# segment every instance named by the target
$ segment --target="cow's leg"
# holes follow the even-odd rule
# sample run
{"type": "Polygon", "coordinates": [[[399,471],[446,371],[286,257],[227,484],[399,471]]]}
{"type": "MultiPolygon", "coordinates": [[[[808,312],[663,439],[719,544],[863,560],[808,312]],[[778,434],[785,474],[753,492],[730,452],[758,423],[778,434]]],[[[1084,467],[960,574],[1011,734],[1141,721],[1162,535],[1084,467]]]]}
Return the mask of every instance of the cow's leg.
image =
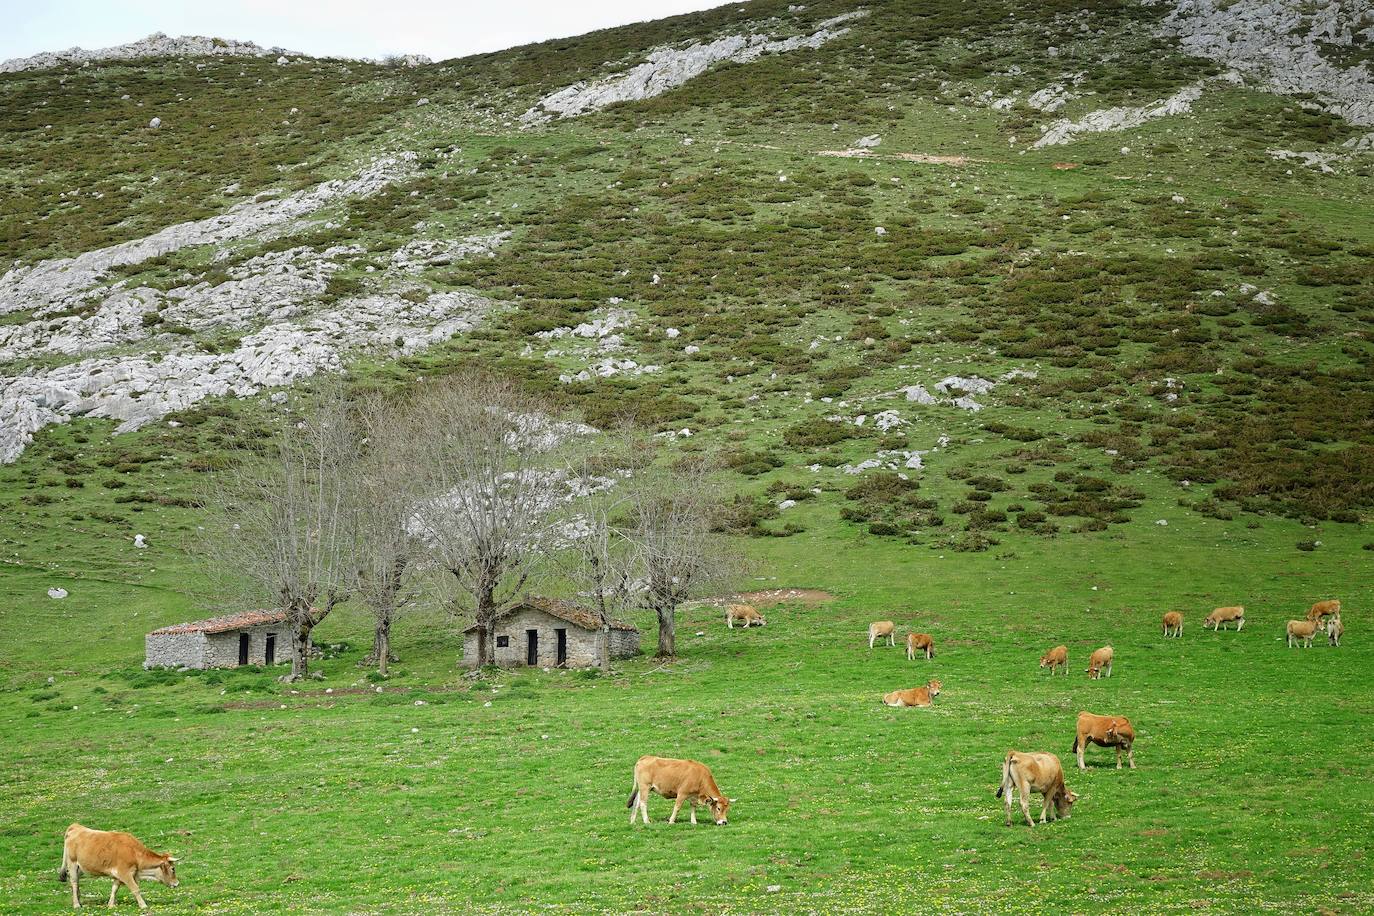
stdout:
{"type": "Polygon", "coordinates": [[[875,640],[875,634],[870,630],[869,637],[869,646],[870,650],[873,648],[875,640]]]}
{"type": "Polygon", "coordinates": [[[1020,801],[1021,807],[1028,826],[1034,827],[1034,821],[1030,813],[1029,796],[1029,786],[1025,784],[1022,788],[1020,801]]]}
{"type": "Polygon", "coordinates": [[[121,882],[117,877],[112,879],[111,891],[107,905],[107,907],[111,908],[115,906],[116,894],[121,882]]]}
{"type": "Polygon", "coordinates": [[[1129,766],[1130,768],[1134,769],[1135,765],[1133,755],[1133,744],[1127,746],[1126,750],[1129,766]]]}
{"type": "Polygon", "coordinates": [[[133,894],[141,910],[148,908],[146,903],[142,897],[136,878],[135,874],[131,872],[127,880],[124,882],[129,889],[133,894]]]}
{"type": "Polygon", "coordinates": [[[1086,748],[1086,740],[1082,740],[1080,736],[1080,740],[1076,741],[1077,747],[1076,751],[1077,755],[1077,762],[1080,770],[1085,770],[1085,765],[1084,752],[1086,748]]]}
{"type": "Polygon", "coordinates": [[[79,865],[73,862],[69,871],[73,905],[74,909],[80,909],[79,894],[79,880],[80,870],[79,865]]]}
{"type": "Polygon", "coordinates": [[[1007,828],[1012,825],[1013,798],[1015,794],[1015,786],[1014,782],[1007,786],[1004,794],[1005,816],[1005,821],[1007,828]]]}
{"type": "Polygon", "coordinates": [[[673,808],[668,821],[669,824],[674,824],[682,803],[682,798],[680,794],[675,800],[673,808]]]}
{"type": "Polygon", "coordinates": [[[1121,770],[1122,766],[1122,749],[1120,743],[1116,747],[1116,768],[1121,770]]]}
{"type": "Polygon", "coordinates": [[[888,636],[889,640],[889,647],[895,647],[895,634],[890,632],[888,636]]]}
{"type": "Polygon", "coordinates": [[[643,823],[647,825],[649,822],[649,818],[647,808],[647,802],[648,792],[646,791],[641,794],[639,803],[642,816],[643,823]]]}
{"type": "Polygon", "coordinates": [[[1238,621],[1237,632],[1239,632],[1243,627],[1245,620],[1242,616],[1238,621]]]}
{"type": "Polygon", "coordinates": [[[696,804],[695,800],[689,801],[689,814],[690,824],[694,826],[697,824],[695,813],[696,804]]]}

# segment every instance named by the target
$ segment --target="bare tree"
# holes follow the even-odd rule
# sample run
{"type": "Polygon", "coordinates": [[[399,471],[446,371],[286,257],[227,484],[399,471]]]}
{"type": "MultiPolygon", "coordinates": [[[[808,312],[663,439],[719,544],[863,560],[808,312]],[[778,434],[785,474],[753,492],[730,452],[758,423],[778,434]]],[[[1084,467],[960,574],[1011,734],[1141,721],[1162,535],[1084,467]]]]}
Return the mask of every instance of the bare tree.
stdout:
{"type": "Polygon", "coordinates": [[[588,601],[599,622],[598,665],[604,671],[610,671],[610,625],[633,603],[635,570],[633,544],[626,529],[630,504],[629,493],[619,484],[637,461],[635,450],[624,447],[631,441],[623,437],[603,437],[595,443],[597,451],[582,454],[570,464],[570,479],[574,482],[577,498],[570,504],[568,520],[564,525],[566,548],[562,554],[566,576],[588,601]]]}
{"type": "Polygon", "coordinates": [[[299,402],[304,409],[289,418],[262,451],[211,477],[205,501],[209,515],[202,547],[206,557],[247,606],[272,607],[285,611],[292,638],[292,669],[288,680],[297,680],[307,675],[312,630],[348,597],[348,512],[346,481],[356,460],[354,431],[341,386],[333,382],[299,402]]]}
{"type": "Polygon", "coordinates": [[[459,588],[461,608],[471,612],[476,622],[478,665],[495,664],[492,628],[497,616],[515,600],[528,581],[536,560],[543,554],[553,514],[559,503],[558,477],[549,458],[571,426],[548,420],[548,407],[507,382],[476,373],[427,382],[414,401],[410,420],[411,436],[418,449],[422,481],[427,495],[416,514],[420,534],[459,588]]]}
{"type": "Polygon", "coordinates": [[[416,485],[417,449],[407,434],[402,408],[376,394],[360,397],[353,407],[356,431],[361,436],[359,461],[348,483],[351,540],[349,570],[351,588],[374,616],[374,640],[372,650],[363,660],[364,665],[376,664],[379,675],[387,675],[389,663],[396,660],[391,650],[391,628],[396,616],[420,595],[416,567],[424,552],[414,524],[419,492],[416,485]]]}
{"type": "Polygon", "coordinates": [[[656,612],[659,628],[657,657],[675,656],[675,614],[683,602],[728,578],[736,561],[711,534],[713,518],[720,505],[720,494],[712,478],[713,462],[704,456],[684,456],[670,466],[645,466],[636,471],[626,486],[630,518],[628,534],[634,545],[636,558],[644,578],[643,606],[656,612]]]}

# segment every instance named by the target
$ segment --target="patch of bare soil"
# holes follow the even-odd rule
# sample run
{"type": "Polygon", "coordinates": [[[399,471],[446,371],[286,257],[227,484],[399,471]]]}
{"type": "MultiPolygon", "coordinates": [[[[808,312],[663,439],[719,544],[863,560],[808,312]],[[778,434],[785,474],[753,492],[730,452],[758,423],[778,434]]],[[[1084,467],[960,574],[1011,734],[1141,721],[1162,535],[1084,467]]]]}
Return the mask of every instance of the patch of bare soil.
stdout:
{"type": "Polygon", "coordinates": [[[1071,162],[1056,162],[1051,166],[1057,170],[1070,170],[1079,168],[1079,164],[1071,162]]]}
{"type": "Polygon", "coordinates": [[[987,161],[963,156],[947,156],[905,152],[893,153],[876,153],[866,148],[850,148],[843,150],[825,150],[817,151],[817,155],[844,158],[874,159],[960,166],[975,162],[987,161]]]}
{"type": "Polygon", "coordinates": [[[834,596],[827,592],[815,589],[782,588],[737,594],[733,600],[750,604],[756,607],[766,607],[786,603],[797,603],[809,605],[816,605],[834,600],[834,596]]]}

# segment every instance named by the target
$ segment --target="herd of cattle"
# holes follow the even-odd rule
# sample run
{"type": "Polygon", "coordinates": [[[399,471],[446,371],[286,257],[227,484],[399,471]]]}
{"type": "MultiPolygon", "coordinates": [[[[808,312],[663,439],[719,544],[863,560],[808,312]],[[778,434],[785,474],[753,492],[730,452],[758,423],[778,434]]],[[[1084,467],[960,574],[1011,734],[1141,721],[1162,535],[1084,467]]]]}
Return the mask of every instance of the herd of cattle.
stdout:
{"type": "MultiPolygon", "coordinates": [[[[137,881],[154,879],[170,887],[178,887],[174,857],[154,852],[128,833],[99,831],[73,823],[65,833],[59,882],[70,882],[74,908],[80,908],[78,881],[82,874],[113,878],[108,906],[113,906],[121,883],[132,893],[141,909],[147,909],[137,881]]],[[[675,801],[668,822],[674,823],[684,802],[689,806],[690,822],[695,825],[698,806],[709,810],[716,825],[725,825],[732,800],[721,792],[710,769],[699,761],[645,756],[635,762],[632,791],[628,803],[631,826],[639,816],[648,825],[647,798],[651,792],[675,801]]],[[[1005,755],[997,797],[1004,799],[1007,826],[1011,826],[1014,797],[1019,792],[1021,809],[1029,826],[1035,826],[1030,811],[1030,794],[1039,792],[1044,798],[1039,822],[1068,817],[1078,796],[1066,787],[1061,761],[1054,753],[1010,751],[1005,755]]],[[[1116,750],[1116,769],[1122,769],[1122,753],[1133,770],[1135,732],[1128,717],[1097,715],[1080,711],[1073,747],[1080,771],[1086,768],[1083,751],[1091,744],[1116,750]]],[[[1287,621],[1287,644],[1310,647],[1315,634],[1324,629],[1330,645],[1339,647],[1344,630],[1339,599],[1315,602],[1304,619],[1287,621]]],[[[941,681],[932,679],[925,686],[885,693],[881,702],[891,707],[929,707],[941,691],[941,681]]],[[[757,607],[730,603],[725,616],[728,628],[767,625],[757,607]]],[[[1202,625],[1215,631],[1234,621],[1238,633],[1245,623],[1243,606],[1217,608],[1206,617],[1202,625]]],[[[933,660],[936,651],[931,634],[912,632],[906,637],[906,658],[933,660]]],[[[1109,645],[1093,651],[1086,670],[1091,680],[1111,675],[1114,651],[1109,645]]],[[[868,648],[883,640],[895,647],[896,626],[892,620],[872,622],[868,628],[868,648]]],[[[1063,644],[1046,651],[1039,662],[1053,676],[1060,667],[1068,675],[1068,648],[1063,644]]],[[[1172,610],[1161,618],[1164,637],[1181,637],[1183,621],[1181,613],[1172,610]]]]}

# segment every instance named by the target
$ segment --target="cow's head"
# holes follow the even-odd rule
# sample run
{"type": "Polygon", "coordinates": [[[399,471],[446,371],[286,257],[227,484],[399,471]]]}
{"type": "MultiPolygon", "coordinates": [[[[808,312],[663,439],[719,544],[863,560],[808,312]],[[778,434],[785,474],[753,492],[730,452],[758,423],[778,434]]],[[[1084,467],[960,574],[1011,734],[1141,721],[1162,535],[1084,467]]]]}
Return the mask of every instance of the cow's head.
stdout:
{"type": "Polygon", "coordinates": [[[927,686],[928,691],[931,697],[939,696],[942,685],[939,680],[931,680],[927,686]]]}
{"type": "Polygon", "coordinates": [[[1079,796],[1072,791],[1065,788],[1064,792],[1060,793],[1056,800],[1056,809],[1059,816],[1065,818],[1069,817],[1074,803],[1078,800],[1079,796]]]}
{"type": "Polygon", "coordinates": [[[175,865],[177,861],[176,857],[167,856],[160,864],[139,870],[138,878],[146,880],[156,880],[167,886],[174,888],[180,886],[176,874],[175,865]]]}
{"type": "Polygon", "coordinates": [[[717,825],[725,825],[728,823],[727,816],[728,811],[731,805],[735,800],[721,796],[708,798],[708,804],[717,825]]]}

